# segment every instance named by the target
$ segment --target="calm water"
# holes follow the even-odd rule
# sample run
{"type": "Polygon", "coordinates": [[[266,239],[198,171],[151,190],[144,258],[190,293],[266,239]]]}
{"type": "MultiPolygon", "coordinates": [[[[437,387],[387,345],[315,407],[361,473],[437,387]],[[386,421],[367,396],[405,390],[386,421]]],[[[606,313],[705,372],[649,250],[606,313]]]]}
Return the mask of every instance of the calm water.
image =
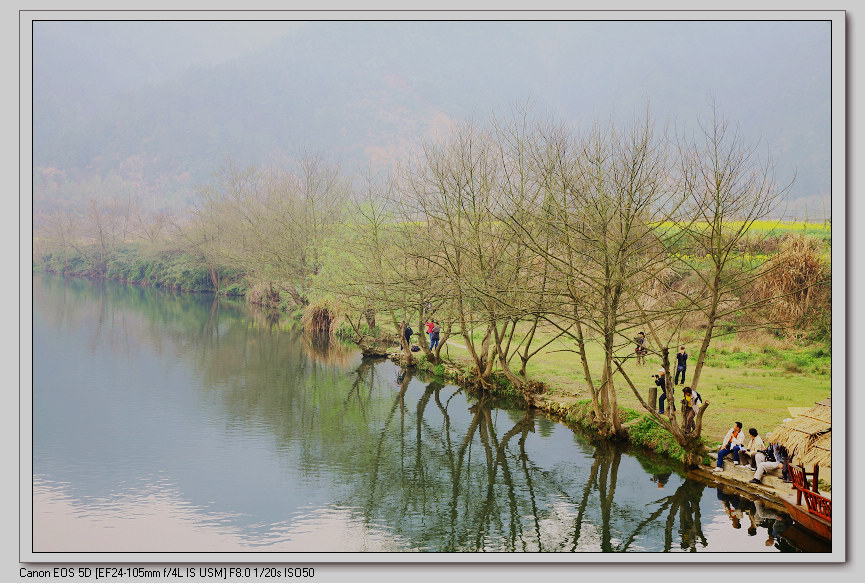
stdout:
{"type": "Polygon", "coordinates": [[[151,289],[36,275],[33,296],[33,551],[38,552],[378,551],[755,552],[810,550],[788,534],[789,520],[765,506],[683,478],[672,464],[607,444],[596,445],[561,424],[428,379],[405,375],[389,361],[366,361],[354,350],[316,344],[269,321],[242,304],[206,296],[178,295],[151,289]]]}

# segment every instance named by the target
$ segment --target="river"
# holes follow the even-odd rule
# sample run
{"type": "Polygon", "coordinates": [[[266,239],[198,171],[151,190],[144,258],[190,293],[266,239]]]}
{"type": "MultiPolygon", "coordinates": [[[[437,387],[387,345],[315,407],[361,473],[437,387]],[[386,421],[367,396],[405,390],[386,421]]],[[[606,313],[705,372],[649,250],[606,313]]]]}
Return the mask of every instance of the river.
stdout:
{"type": "Polygon", "coordinates": [[[526,412],[446,383],[402,372],[390,361],[364,359],[350,347],[313,341],[237,301],[205,295],[185,295],[153,289],[39,274],[33,275],[33,553],[150,552],[547,552],[813,552],[785,535],[791,521],[767,505],[684,477],[674,463],[584,436],[536,412],[526,412]]]}

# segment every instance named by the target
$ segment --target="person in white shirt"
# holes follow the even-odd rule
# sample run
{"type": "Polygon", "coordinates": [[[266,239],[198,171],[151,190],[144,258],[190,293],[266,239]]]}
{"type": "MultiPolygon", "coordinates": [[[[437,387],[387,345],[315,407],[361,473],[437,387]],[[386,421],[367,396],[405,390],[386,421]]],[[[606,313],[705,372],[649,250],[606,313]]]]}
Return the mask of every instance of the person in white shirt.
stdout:
{"type": "Polygon", "coordinates": [[[744,436],[742,430],[742,423],[738,420],[733,427],[726,434],[722,442],[722,446],[718,453],[715,472],[723,472],[724,459],[729,453],[733,453],[742,447],[744,436]]]}
{"type": "Polygon", "coordinates": [[[747,460],[750,459],[750,465],[752,470],[756,470],[756,454],[765,449],[764,443],[756,428],[749,428],[750,439],[745,447],[734,452],[733,455],[735,465],[747,465],[747,460]]]}

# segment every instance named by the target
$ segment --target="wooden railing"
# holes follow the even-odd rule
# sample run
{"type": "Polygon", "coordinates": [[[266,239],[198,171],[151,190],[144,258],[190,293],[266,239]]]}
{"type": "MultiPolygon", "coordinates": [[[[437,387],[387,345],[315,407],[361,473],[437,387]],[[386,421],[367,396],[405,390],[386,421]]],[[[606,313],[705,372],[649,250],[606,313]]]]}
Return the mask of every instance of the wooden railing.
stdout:
{"type": "Polygon", "coordinates": [[[831,500],[817,493],[806,490],[801,492],[806,501],[809,512],[825,519],[831,522],[831,500]]]}
{"type": "Polygon", "coordinates": [[[802,498],[804,497],[809,512],[825,519],[831,521],[831,499],[822,496],[818,491],[818,484],[819,466],[815,464],[813,472],[806,472],[802,465],[796,466],[790,465],[789,467],[793,488],[797,494],[797,504],[802,504],[802,498]],[[809,487],[808,477],[811,476],[811,482],[809,487]]]}

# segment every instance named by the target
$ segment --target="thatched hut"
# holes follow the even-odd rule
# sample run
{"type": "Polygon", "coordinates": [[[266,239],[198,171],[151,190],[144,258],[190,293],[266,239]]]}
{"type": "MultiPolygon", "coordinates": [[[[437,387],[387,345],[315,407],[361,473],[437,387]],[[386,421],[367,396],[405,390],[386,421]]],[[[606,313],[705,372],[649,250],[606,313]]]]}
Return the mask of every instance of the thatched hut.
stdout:
{"type": "Polygon", "coordinates": [[[815,404],[812,408],[784,423],[769,434],[768,441],[772,443],[778,443],[786,448],[794,464],[804,466],[809,472],[815,464],[819,464],[821,470],[831,468],[831,397],[815,404]]]}

